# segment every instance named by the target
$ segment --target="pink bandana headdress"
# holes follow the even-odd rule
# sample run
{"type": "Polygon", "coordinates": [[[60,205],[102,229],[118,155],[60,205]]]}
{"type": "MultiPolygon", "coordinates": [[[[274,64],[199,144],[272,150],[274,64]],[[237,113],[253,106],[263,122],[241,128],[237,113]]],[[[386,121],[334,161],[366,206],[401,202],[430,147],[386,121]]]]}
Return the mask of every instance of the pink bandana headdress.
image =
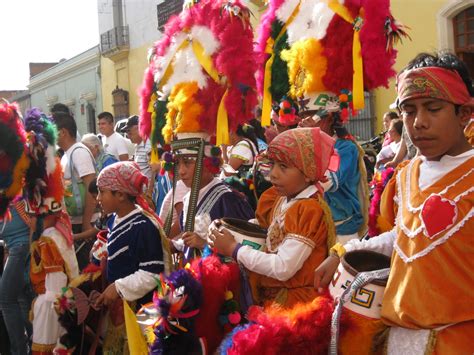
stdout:
{"type": "Polygon", "coordinates": [[[339,164],[339,157],[334,149],[335,140],[323,132],[318,128],[298,128],[283,132],[274,139],[269,146],[267,152],[267,157],[272,160],[280,161],[297,167],[303,174],[314,182],[320,190],[320,182],[326,181],[325,172],[328,170],[333,171],[337,171],[339,164]]]}

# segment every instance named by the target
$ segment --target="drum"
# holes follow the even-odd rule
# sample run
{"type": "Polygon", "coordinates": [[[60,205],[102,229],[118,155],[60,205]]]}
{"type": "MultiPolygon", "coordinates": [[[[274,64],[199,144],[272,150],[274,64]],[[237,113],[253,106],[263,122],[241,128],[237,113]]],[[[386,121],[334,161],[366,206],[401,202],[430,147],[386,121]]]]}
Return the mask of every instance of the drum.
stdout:
{"type": "MultiPolygon", "coordinates": [[[[341,262],[329,286],[330,293],[335,299],[340,297],[346,288],[350,286],[355,277],[358,273],[386,269],[390,267],[390,258],[382,254],[371,251],[363,250],[347,252],[341,260],[341,262]]],[[[376,319],[380,319],[382,300],[387,280],[387,278],[383,279],[374,279],[367,284],[359,288],[344,305],[344,307],[354,312],[369,318],[376,319]]]]}
{"type": "Polygon", "coordinates": [[[143,305],[136,315],[138,323],[142,332],[145,337],[147,336],[147,329],[152,328],[159,316],[158,311],[154,303],[148,303],[143,305]]]}
{"type": "Polygon", "coordinates": [[[246,221],[233,218],[221,218],[221,226],[227,229],[232,233],[234,237],[237,242],[243,245],[247,245],[251,247],[256,250],[260,250],[264,249],[267,233],[266,229],[262,228],[256,224],[251,223],[246,221]]]}

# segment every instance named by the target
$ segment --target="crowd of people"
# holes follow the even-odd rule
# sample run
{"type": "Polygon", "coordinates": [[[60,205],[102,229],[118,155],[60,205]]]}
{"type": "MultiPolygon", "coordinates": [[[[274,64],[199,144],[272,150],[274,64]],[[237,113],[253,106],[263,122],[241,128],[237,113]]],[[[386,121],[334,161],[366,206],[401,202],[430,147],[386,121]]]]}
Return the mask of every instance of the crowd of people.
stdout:
{"type": "MultiPolygon", "coordinates": [[[[390,354],[468,354],[473,352],[474,317],[471,291],[474,243],[472,118],[474,114],[474,89],[466,65],[452,53],[419,54],[397,75],[395,108],[383,116],[385,136],[375,166],[374,181],[368,182],[363,150],[346,126],[349,110],[355,110],[357,91],[332,93],[307,84],[322,70],[316,67],[310,79],[291,74],[293,61],[313,50],[293,43],[292,17],[285,19],[289,36],[280,58],[288,61],[287,86],[282,94],[275,85],[279,71],[272,77],[273,85],[263,89],[262,109],[256,109],[255,73],[245,57],[253,44],[244,7],[228,11],[242,21],[226,22],[232,32],[239,28],[242,39],[225,45],[240,71],[229,69],[226,60],[212,62],[224,76],[229,105],[218,94],[222,80],[209,85],[212,95],[180,72],[180,56],[174,60],[175,71],[162,68],[162,87],[145,78],[140,115],[132,115],[120,132],[115,131],[115,117],[108,111],[97,116],[99,134],[79,135],[76,119],[64,104],[55,104],[48,115],[33,107],[22,116],[15,104],[0,103],[0,174],[0,237],[5,245],[5,261],[0,281],[0,309],[8,336],[0,338],[2,353],[29,354],[222,353],[284,353],[292,349],[306,353],[337,353],[337,345],[343,353],[376,353],[376,344],[390,354]],[[326,288],[337,283],[347,254],[366,249],[392,259],[377,317],[348,313],[340,319],[331,315],[341,312],[326,288]],[[232,220],[261,232],[251,241],[238,238],[232,220]],[[152,318],[144,337],[135,317],[136,313],[152,318]],[[238,59],[230,49],[236,46],[242,51],[238,59]],[[222,110],[227,110],[222,131],[222,110]],[[156,92],[168,94],[165,102],[156,92]],[[247,90],[241,87],[250,79],[247,90]]],[[[223,9],[206,1],[187,12],[221,19],[223,9]]],[[[153,54],[159,61],[174,44],[164,41],[153,54]]],[[[348,300],[346,294],[356,282],[342,285],[340,307],[348,300]]],[[[189,32],[199,44],[201,32],[189,32]]],[[[216,29],[224,34],[228,28],[221,24],[216,29]]],[[[188,68],[187,76],[201,75],[188,68]]],[[[166,29],[179,33],[181,26],[166,29]]]]}

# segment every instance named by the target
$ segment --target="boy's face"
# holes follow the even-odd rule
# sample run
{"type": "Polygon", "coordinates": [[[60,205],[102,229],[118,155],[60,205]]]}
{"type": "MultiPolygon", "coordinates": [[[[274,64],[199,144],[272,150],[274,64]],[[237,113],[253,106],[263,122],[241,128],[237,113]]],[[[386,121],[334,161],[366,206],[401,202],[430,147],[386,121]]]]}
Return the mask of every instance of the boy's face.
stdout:
{"type": "Polygon", "coordinates": [[[97,196],[97,200],[102,208],[102,209],[105,214],[109,214],[115,212],[117,207],[120,203],[120,199],[118,193],[114,193],[110,190],[99,189],[99,192],[97,196]]]}
{"type": "Polygon", "coordinates": [[[461,107],[458,114],[455,113],[455,105],[439,99],[425,98],[416,99],[408,100],[401,105],[401,113],[408,133],[413,143],[419,150],[421,154],[429,160],[439,160],[446,154],[454,156],[462,153],[466,142],[463,132],[465,126],[469,120],[471,113],[471,109],[465,106],[461,107]]]}
{"type": "Polygon", "coordinates": [[[192,158],[186,157],[178,157],[176,161],[176,164],[178,164],[178,173],[179,177],[188,188],[192,186],[192,183],[196,165],[196,160],[192,158]]]}
{"type": "Polygon", "coordinates": [[[277,191],[279,195],[284,196],[290,197],[290,198],[295,196],[310,185],[310,181],[299,169],[294,166],[290,166],[282,162],[275,161],[271,163],[272,166],[269,177],[271,182],[277,191]]]}

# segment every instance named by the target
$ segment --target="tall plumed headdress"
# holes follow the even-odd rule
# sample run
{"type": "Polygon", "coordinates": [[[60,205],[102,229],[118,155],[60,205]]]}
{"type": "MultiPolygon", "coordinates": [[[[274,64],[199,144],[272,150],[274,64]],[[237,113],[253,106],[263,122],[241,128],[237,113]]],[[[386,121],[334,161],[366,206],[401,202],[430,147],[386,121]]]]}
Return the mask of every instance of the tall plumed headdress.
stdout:
{"type": "Polygon", "coordinates": [[[172,17],[166,25],[163,37],[152,49],[141,92],[140,123],[140,132],[143,137],[151,137],[152,145],[169,143],[182,133],[204,132],[211,141],[215,140],[217,145],[228,142],[229,131],[236,131],[238,126],[252,119],[257,100],[256,84],[254,75],[257,68],[253,48],[253,34],[249,19],[251,12],[238,0],[205,0],[188,2],[179,16],[172,17]]]}
{"type": "Polygon", "coordinates": [[[57,129],[55,123],[37,108],[33,108],[26,113],[25,120],[25,127],[27,134],[27,144],[28,156],[30,160],[30,166],[26,174],[26,186],[25,191],[27,199],[27,208],[28,212],[40,216],[55,212],[61,211],[62,206],[61,204],[64,194],[64,189],[62,179],[62,169],[59,159],[56,155],[57,129]]]}
{"type": "Polygon", "coordinates": [[[283,96],[288,95],[300,103],[300,111],[324,109],[328,111],[343,111],[343,116],[347,116],[348,109],[364,109],[364,90],[371,90],[383,85],[387,87],[389,78],[395,75],[393,68],[397,52],[393,48],[393,44],[405,34],[404,27],[394,20],[389,11],[390,0],[316,0],[312,1],[294,0],[270,0],[267,12],[263,15],[259,32],[256,50],[258,54],[259,66],[257,73],[257,84],[260,92],[263,96],[262,125],[269,125],[272,102],[281,100],[283,96]]]}
{"type": "Polygon", "coordinates": [[[11,104],[5,101],[0,103],[0,197],[0,218],[2,218],[7,210],[9,204],[14,198],[20,194],[24,179],[24,175],[29,163],[26,153],[26,135],[17,104],[11,104]]]}

